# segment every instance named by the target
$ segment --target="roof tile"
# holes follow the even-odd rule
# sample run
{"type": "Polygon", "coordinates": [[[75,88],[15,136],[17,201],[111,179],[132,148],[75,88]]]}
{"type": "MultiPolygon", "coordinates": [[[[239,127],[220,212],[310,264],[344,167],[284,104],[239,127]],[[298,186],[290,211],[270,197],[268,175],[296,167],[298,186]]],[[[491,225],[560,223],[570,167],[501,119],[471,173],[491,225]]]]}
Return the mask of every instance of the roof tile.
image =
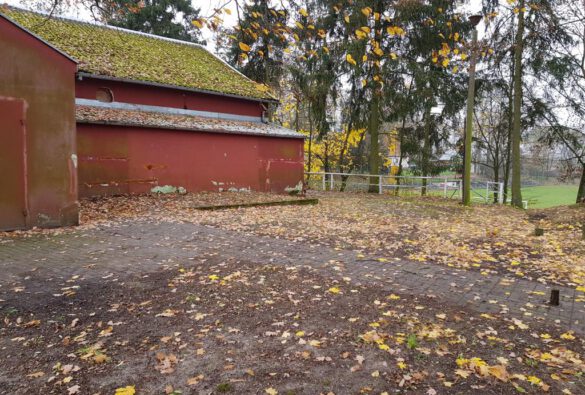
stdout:
{"type": "Polygon", "coordinates": [[[82,123],[125,126],[131,126],[167,129],[210,132],[292,138],[304,138],[304,135],[274,124],[211,118],[199,116],[168,114],[146,111],[113,109],[82,105],[78,105],[76,112],[77,123],[82,123]]]}
{"type": "Polygon", "coordinates": [[[109,26],[54,17],[49,18],[45,15],[13,8],[6,8],[3,13],[8,17],[59,50],[67,54],[79,62],[79,71],[103,76],[144,81],[192,89],[258,99],[275,100],[263,86],[249,79],[209,52],[200,45],[132,31],[109,26]]]}

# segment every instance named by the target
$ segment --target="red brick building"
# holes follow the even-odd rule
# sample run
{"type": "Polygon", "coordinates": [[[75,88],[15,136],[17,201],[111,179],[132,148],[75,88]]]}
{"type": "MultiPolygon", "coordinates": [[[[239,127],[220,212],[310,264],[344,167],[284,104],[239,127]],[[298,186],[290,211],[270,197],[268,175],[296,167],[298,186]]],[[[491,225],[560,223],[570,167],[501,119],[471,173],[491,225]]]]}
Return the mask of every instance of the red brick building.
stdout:
{"type": "MultiPolygon", "coordinates": [[[[33,142],[30,135],[24,146],[35,146],[46,155],[46,143],[64,148],[50,154],[59,165],[53,184],[71,182],[68,190],[73,197],[147,192],[156,186],[171,185],[193,191],[251,190],[281,192],[300,184],[303,174],[303,135],[265,121],[266,107],[276,101],[264,87],[250,80],[199,45],[101,25],[45,16],[16,9],[7,9],[0,16],[0,50],[12,70],[28,68],[26,86],[39,87],[26,95],[14,87],[24,83],[15,73],[0,72],[0,96],[15,98],[24,97],[27,102],[39,101],[49,91],[51,99],[34,106],[69,120],[69,127],[53,127],[43,122],[33,142]],[[26,62],[27,45],[38,48],[37,60],[26,62]],[[57,67],[45,62],[42,56],[61,62],[66,75],[59,74],[57,67]],[[76,121],[76,133],[69,130],[74,116],[76,121]],[[48,71],[47,76],[39,68],[39,63],[48,71]],[[6,58],[8,49],[16,55],[6,58]],[[64,92],[60,98],[56,92],[64,92]]],[[[29,199],[44,199],[48,191],[41,189],[30,194],[29,199]]],[[[17,203],[4,199],[2,204],[16,211],[17,203]]],[[[30,183],[20,170],[13,178],[30,183]]],[[[69,207],[70,199],[61,198],[60,206],[69,207]]],[[[0,119],[1,133],[5,134],[4,121],[0,119]]]]}

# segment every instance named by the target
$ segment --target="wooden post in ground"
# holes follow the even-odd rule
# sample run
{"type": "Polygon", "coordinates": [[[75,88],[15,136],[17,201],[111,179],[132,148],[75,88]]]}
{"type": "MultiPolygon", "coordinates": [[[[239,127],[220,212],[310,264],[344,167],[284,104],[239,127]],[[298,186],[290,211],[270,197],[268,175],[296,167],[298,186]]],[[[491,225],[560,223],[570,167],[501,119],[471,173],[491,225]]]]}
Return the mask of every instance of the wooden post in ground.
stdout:
{"type": "Polygon", "coordinates": [[[553,306],[559,306],[560,304],[560,291],[557,289],[552,289],[551,292],[549,304],[553,306]]]}

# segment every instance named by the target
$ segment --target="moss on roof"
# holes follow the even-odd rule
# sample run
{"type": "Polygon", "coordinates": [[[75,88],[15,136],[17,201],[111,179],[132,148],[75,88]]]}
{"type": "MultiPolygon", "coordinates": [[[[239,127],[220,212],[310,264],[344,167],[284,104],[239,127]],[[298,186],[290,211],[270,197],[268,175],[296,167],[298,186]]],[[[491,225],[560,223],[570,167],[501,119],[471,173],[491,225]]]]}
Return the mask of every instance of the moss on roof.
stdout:
{"type": "Polygon", "coordinates": [[[11,19],[79,62],[79,71],[104,76],[144,81],[258,99],[274,99],[261,85],[249,79],[233,69],[201,46],[193,44],[101,25],[59,18],[49,18],[45,15],[8,7],[3,13],[11,19]]]}
{"type": "Polygon", "coordinates": [[[168,114],[150,111],[132,110],[125,110],[112,108],[76,105],[76,119],[78,123],[126,126],[135,126],[145,128],[153,128],[222,133],[291,138],[297,138],[304,139],[304,135],[278,125],[260,122],[222,119],[190,115],[168,114]]]}

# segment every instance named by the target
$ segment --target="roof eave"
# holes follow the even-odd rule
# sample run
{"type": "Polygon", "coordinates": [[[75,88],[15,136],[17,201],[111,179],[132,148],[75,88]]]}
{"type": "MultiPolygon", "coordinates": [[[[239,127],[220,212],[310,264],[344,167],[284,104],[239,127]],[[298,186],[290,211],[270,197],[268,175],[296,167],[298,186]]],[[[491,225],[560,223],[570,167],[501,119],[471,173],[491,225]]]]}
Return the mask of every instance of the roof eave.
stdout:
{"type": "Polygon", "coordinates": [[[269,103],[280,104],[279,100],[275,98],[259,98],[247,96],[225,93],[214,91],[187,87],[176,85],[166,84],[148,81],[108,76],[101,75],[83,71],[79,71],[77,74],[80,80],[85,77],[90,78],[135,84],[181,90],[191,92],[214,95],[224,97],[233,98],[264,103],[269,103]]]}
{"type": "Polygon", "coordinates": [[[148,129],[154,129],[187,131],[203,133],[210,133],[236,135],[251,136],[261,137],[276,138],[299,139],[304,139],[307,137],[302,135],[268,134],[249,132],[240,132],[221,129],[209,130],[203,130],[195,128],[181,127],[177,126],[147,125],[129,122],[109,121],[99,120],[101,121],[91,120],[77,120],[75,123],[82,124],[110,126],[127,127],[134,127],[148,129]]]}

